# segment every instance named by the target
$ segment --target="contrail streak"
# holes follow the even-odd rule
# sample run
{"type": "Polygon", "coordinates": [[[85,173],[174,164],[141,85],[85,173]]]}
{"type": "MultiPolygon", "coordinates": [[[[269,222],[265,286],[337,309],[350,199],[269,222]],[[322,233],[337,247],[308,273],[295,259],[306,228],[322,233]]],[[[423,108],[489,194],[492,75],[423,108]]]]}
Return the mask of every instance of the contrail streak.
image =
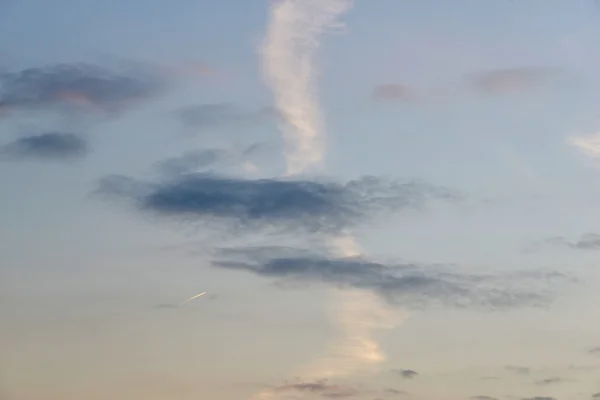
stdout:
{"type": "Polygon", "coordinates": [[[286,121],[280,125],[286,144],[287,174],[294,175],[320,166],[324,155],[323,128],[323,120],[317,98],[315,84],[317,74],[314,61],[316,50],[320,46],[319,37],[326,29],[338,27],[337,18],[352,5],[350,0],[278,0],[270,9],[271,17],[262,50],[265,79],[274,94],[277,107],[286,121]]]}
{"type": "Polygon", "coordinates": [[[179,304],[181,305],[185,304],[193,300],[206,294],[208,292],[203,292],[198,294],[194,296],[193,296],[186,300],[179,304]]]}
{"type": "MultiPolygon", "coordinates": [[[[316,83],[315,53],[320,44],[319,36],[328,29],[341,26],[336,19],[351,6],[351,0],[280,0],[271,5],[270,20],[262,50],[262,56],[265,79],[274,94],[276,106],[285,120],[280,126],[286,145],[287,176],[296,175],[321,167],[325,152],[324,145],[324,122],[317,98],[316,83]]],[[[339,336],[330,347],[328,354],[299,371],[303,378],[315,380],[346,376],[369,369],[381,363],[386,358],[372,334],[375,329],[390,329],[402,322],[404,315],[383,304],[379,298],[370,292],[358,290],[334,292],[337,307],[332,307],[331,316],[339,331],[339,336]]],[[[331,238],[331,248],[341,257],[356,257],[362,254],[354,238],[350,233],[331,238]]],[[[255,394],[252,399],[272,399],[279,395],[268,389],[255,394]]]]}

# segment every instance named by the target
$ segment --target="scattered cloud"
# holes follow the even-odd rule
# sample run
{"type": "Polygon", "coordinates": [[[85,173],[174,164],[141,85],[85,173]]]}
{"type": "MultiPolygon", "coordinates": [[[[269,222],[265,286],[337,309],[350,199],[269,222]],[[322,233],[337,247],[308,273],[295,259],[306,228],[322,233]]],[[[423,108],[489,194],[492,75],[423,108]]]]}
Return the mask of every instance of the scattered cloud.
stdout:
{"type": "Polygon", "coordinates": [[[397,374],[403,378],[408,379],[412,379],[418,376],[419,375],[416,371],[408,369],[394,369],[393,372],[397,374]]]}
{"type": "Polygon", "coordinates": [[[416,100],[417,96],[413,89],[408,86],[399,84],[383,84],[375,87],[373,91],[373,97],[377,99],[383,100],[394,101],[412,101],[416,100]]]}
{"type": "MultiPolygon", "coordinates": [[[[385,264],[358,257],[340,258],[317,254],[308,250],[282,247],[243,247],[216,249],[213,263],[215,267],[249,272],[260,276],[307,284],[324,284],[344,288],[354,288],[373,291],[392,304],[398,304],[415,309],[421,309],[429,307],[448,307],[494,309],[502,309],[523,306],[541,306],[547,304],[552,299],[546,285],[563,275],[542,272],[536,273],[493,274],[479,275],[461,272],[457,269],[433,265],[421,266],[414,264],[385,264]]],[[[405,376],[415,376],[408,369],[405,376]]]]}
{"type": "Polygon", "coordinates": [[[544,241],[546,244],[566,247],[574,249],[585,250],[596,250],[600,249],[600,235],[596,233],[584,233],[578,240],[574,241],[567,240],[566,238],[559,236],[550,238],[544,241]]]}
{"type": "Polygon", "coordinates": [[[344,183],[330,181],[275,179],[244,179],[205,173],[196,173],[177,176],[158,182],[145,182],[121,176],[105,177],[100,183],[99,192],[133,199],[138,210],[154,213],[159,216],[174,218],[180,221],[205,224],[217,222],[215,226],[232,228],[236,231],[246,228],[254,232],[258,229],[281,231],[301,231],[333,233],[365,221],[379,213],[400,211],[409,208],[420,208],[430,200],[455,201],[461,197],[451,190],[420,182],[392,182],[373,177],[367,177],[344,183]]]}
{"type": "Polygon", "coordinates": [[[6,158],[11,159],[29,159],[52,160],[70,160],[81,157],[88,152],[88,144],[84,139],[72,133],[58,132],[49,132],[36,135],[23,137],[3,146],[0,150],[0,154],[6,158]]]}
{"type": "Polygon", "coordinates": [[[497,398],[489,396],[481,395],[477,395],[479,396],[472,396],[471,399],[474,400],[498,400],[497,398]]]}
{"type": "Polygon", "coordinates": [[[505,369],[516,374],[521,375],[528,375],[531,371],[531,369],[527,367],[517,366],[506,366],[505,369]]]}
{"type": "Polygon", "coordinates": [[[469,78],[473,88],[480,92],[490,94],[513,93],[518,93],[537,89],[545,85],[558,75],[559,70],[553,68],[535,67],[524,67],[520,68],[515,68],[491,70],[473,75],[469,78]]]}
{"type": "Polygon", "coordinates": [[[121,112],[124,108],[142,100],[153,97],[162,92],[165,86],[164,80],[148,68],[139,67],[136,71],[119,72],[89,64],[61,64],[30,68],[15,72],[5,72],[0,74],[0,108],[6,112],[14,111],[49,109],[59,108],[69,110],[103,111],[111,114],[121,112]]]}
{"type": "Polygon", "coordinates": [[[312,382],[305,382],[290,384],[285,384],[274,389],[275,392],[295,392],[319,394],[320,396],[330,398],[344,398],[356,396],[360,393],[357,389],[349,386],[333,384],[329,384],[325,379],[320,381],[312,382]]]}

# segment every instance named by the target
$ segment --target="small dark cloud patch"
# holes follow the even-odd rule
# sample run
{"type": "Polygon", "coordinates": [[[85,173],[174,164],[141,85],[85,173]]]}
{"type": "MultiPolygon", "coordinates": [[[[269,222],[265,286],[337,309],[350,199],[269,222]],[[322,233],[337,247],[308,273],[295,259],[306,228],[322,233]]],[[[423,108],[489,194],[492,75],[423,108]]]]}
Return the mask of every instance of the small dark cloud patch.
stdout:
{"type": "Polygon", "coordinates": [[[0,153],[4,158],[13,159],[29,159],[52,160],[70,160],[84,156],[88,151],[88,144],[84,139],[72,133],[56,132],[48,132],[37,135],[22,137],[2,147],[0,153]]]}
{"type": "Polygon", "coordinates": [[[250,230],[301,231],[334,233],[348,227],[363,223],[378,215],[409,209],[419,209],[432,200],[455,202],[461,198],[451,190],[420,182],[392,182],[373,177],[367,177],[344,183],[329,181],[272,179],[245,179],[204,173],[181,175],[155,182],[146,182],[120,176],[106,177],[100,183],[99,192],[132,199],[138,210],[188,223],[210,224],[214,227],[226,227],[238,232],[244,229],[250,230]]]}
{"type": "Polygon", "coordinates": [[[598,393],[596,393],[592,395],[592,399],[600,399],[600,392],[598,393]]]}
{"type": "Polygon", "coordinates": [[[528,375],[531,371],[531,369],[527,367],[517,366],[506,366],[505,368],[506,370],[519,375],[528,375]]]}
{"type": "Polygon", "coordinates": [[[497,398],[489,396],[483,395],[476,395],[478,396],[474,396],[470,397],[470,399],[475,400],[498,400],[497,398]]]}
{"type": "Polygon", "coordinates": [[[564,381],[562,378],[556,377],[550,377],[552,378],[547,378],[540,380],[536,382],[539,385],[548,385],[553,384],[560,383],[564,381]]]}
{"type": "Polygon", "coordinates": [[[547,85],[559,76],[561,71],[553,68],[537,67],[524,67],[520,68],[514,68],[490,70],[470,76],[470,83],[475,90],[487,94],[496,94],[519,93],[527,92],[538,89],[547,85]]]}
{"type": "Polygon", "coordinates": [[[413,89],[408,86],[399,84],[383,84],[375,87],[373,91],[373,96],[375,99],[391,101],[414,101],[417,97],[413,89]]]}
{"type": "Polygon", "coordinates": [[[418,376],[420,374],[419,373],[413,370],[407,369],[394,369],[392,371],[403,378],[408,379],[412,379],[418,376]]]}
{"type": "Polygon", "coordinates": [[[330,398],[346,398],[355,396],[361,393],[357,389],[352,387],[343,385],[331,384],[326,380],[320,380],[322,381],[310,382],[305,382],[285,384],[274,388],[274,391],[279,392],[293,392],[317,394],[323,397],[330,398]]]}
{"type": "Polygon", "coordinates": [[[61,64],[30,68],[15,72],[5,72],[0,74],[0,109],[7,111],[27,111],[45,109],[53,109],[99,111],[114,114],[135,103],[155,96],[161,93],[165,87],[165,82],[160,75],[148,68],[137,66],[135,71],[126,71],[120,72],[85,63],[78,64],[61,64]]]}
{"type": "MultiPolygon", "coordinates": [[[[422,266],[414,264],[386,264],[359,257],[341,258],[319,254],[303,249],[268,247],[249,247],[217,249],[213,263],[215,267],[249,272],[264,277],[281,279],[285,282],[311,284],[323,284],[338,287],[349,287],[373,291],[392,304],[401,304],[406,307],[417,309],[433,307],[449,307],[489,309],[503,309],[522,306],[542,306],[548,304],[552,298],[546,286],[552,281],[565,277],[557,274],[537,273],[494,274],[480,275],[461,272],[455,268],[432,265],[422,266]]],[[[396,372],[405,377],[415,377],[416,373],[410,370],[396,372]]]]}
{"type": "Polygon", "coordinates": [[[178,308],[176,304],[159,304],[154,306],[155,309],[174,309],[178,308]]]}

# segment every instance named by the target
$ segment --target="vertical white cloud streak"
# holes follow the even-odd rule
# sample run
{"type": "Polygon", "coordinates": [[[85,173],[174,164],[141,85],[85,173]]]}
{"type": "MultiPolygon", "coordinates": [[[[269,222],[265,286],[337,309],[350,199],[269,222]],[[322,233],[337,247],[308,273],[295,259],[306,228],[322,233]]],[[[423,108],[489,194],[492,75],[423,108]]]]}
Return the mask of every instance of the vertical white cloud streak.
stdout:
{"type": "MultiPolygon", "coordinates": [[[[325,153],[323,136],[324,124],[315,89],[317,75],[314,62],[316,51],[320,44],[319,36],[327,29],[341,26],[336,19],[351,6],[350,0],[279,0],[272,5],[269,25],[262,51],[265,79],[274,94],[276,105],[284,118],[281,128],[286,145],[287,175],[295,175],[321,166],[325,153]]],[[[405,318],[403,313],[393,310],[372,293],[359,290],[334,290],[335,305],[329,312],[339,331],[339,335],[330,347],[328,354],[298,372],[304,379],[315,380],[347,376],[359,372],[367,372],[385,360],[385,356],[373,336],[374,330],[395,328],[405,318]]],[[[362,253],[352,234],[345,234],[331,239],[331,247],[339,257],[357,257],[362,253]]],[[[253,399],[270,399],[278,397],[276,392],[265,390],[254,395],[253,399]]]]}
{"type": "MultiPolygon", "coordinates": [[[[371,292],[355,289],[351,290],[334,291],[334,306],[330,311],[330,319],[336,322],[339,332],[339,336],[330,347],[329,354],[323,357],[304,371],[302,376],[312,379],[318,379],[348,376],[357,373],[374,372],[374,368],[385,360],[385,355],[373,335],[376,330],[391,329],[399,325],[405,319],[406,314],[394,309],[382,302],[380,298],[371,292]]],[[[362,254],[360,247],[353,236],[347,233],[331,239],[330,245],[336,256],[346,258],[358,257],[362,254]]]]}
{"type": "Polygon", "coordinates": [[[323,121],[319,106],[315,87],[317,75],[314,62],[316,51],[320,44],[319,37],[325,30],[340,26],[336,18],[350,7],[350,0],[279,0],[272,5],[270,23],[266,35],[262,50],[265,79],[274,94],[276,105],[284,118],[281,128],[286,144],[287,174],[294,175],[320,166],[324,156],[323,121]]]}

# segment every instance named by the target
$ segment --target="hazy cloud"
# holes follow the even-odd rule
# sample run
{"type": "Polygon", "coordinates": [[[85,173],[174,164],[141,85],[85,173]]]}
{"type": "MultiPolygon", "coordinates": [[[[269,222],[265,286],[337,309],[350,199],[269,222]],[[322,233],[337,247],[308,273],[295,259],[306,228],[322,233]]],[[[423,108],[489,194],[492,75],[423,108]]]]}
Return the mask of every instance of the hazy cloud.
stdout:
{"type": "Polygon", "coordinates": [[[598,393],[596,393],[592,395],[592,398],[595,399],[600,399],[600,392],[598,393]]]}
{"type": "Polygon", "coordinates": [[[393,369],[395,370],[391,370],[395,373],[406,379],[412,379],[417,376],[420,375],[416,371],[408,369],[393,369]]]}
{"type": "Polygon", "coordinates": [[[257,123],[271,119],[276,120],[280,115],[277,110],[271,107],[265,107],[257,110],[249,111],[227,103],[217,103],[215,104],[206,104],[189,106],[183,107],[176,111],[176,115],[183,124],[189,127],[200,129],[208,129],[226,125],[237,124],[257,123]]]}
{"type": "Polygon", "coordinates": [[[373,91],[373,97],[377,99],[383,100],[398,101],[414,101],[417,97],[413,89],[405,85],[395,84],[383,84],[375,87],[373,91]]]}
{"type": "Polygon", "coordinates": [[[530,373],[531,371],[531,369],[526,367],[518,366],[506,366],[505,369],[511,372],[521,375],[526,375],[530,373]]]}
{"type": "Polygon", "coordinates": [[[498,400],[497,398],[489,396],[481,395],[477,395],[479,396],[472,396],[471,399],[474,400],[498,400]]]}
{"type": "Polygon", "coordinates": [[[217,221],[219,227],[224,226],[235,229],[271,229],[282,231],[336,232],[365,221],[379,213],[399,211],[409,208],[419,208],[431,200],[454,201],[460,197],[449,189],[437,187],[421,182],[392,182],[373,177],[367,177],[344,183],[329,181],[270,179],[244,179],[204,173],[179,175],[159,182],[146,182],[120,176],[106,177],[100,183],[100,192],[130,198],[139,210],[153,213],[160,216],[174,218],[180,221],[205,224],[217,221]]]}
{"type": "Polygon", "coordinates": [[[525,67],[521,68],[513,68],[492,70],[472,75],[470,78],[471,84],[475,89],[484,93],[492,94],[522,92],[536,89],[545,85],[558,75],[559,70],[551,68],[537,67],[525,67]]]}
{"type": "MultiPolygon", "coordinates": [[[[546,285],[563,275],[549,273],[482,274],[478,275],[461,272],[454,268],[443,267],[434,265],[421,266],[413,264],[385,264],[358,257],[350,258],[339,258],[316,254],[308,250],[289,248],[265,247],[227,248],[215,250],[214,267],[251,272],[259,276],[283,279],[289,282],[326,284],[341,287],[349,287],[374,291],[391,303],[398,304],[415,309],[430,307],[451,307],[491,309],[499,309],[523,306],[539,306],[547,304],[551,299],[546,285]]],[[[416,376],[414,371],[407,370],[399,373],[405,377],[416,376]]]]}
{"type": "Polygon", "coordinates": [[[78,136],[70,133],[58,132],[49,132],[41,134],[30,136],[20,138],[4,146],[0,150],[0,155],[10,159],[31,159],[54,160],[69,160],[83,156],[88,152],[88,145],[86,141],[78,136]]]}
{"type": "Polygon", "coordinates": [[[160,76],[147,69],[140,67],[135,71],[123,72],[114,71],[89,64],[62,64],[26,69],[15,72],[0,73],[0,108],[7,110],[33,110],[67,106],[69,110],[77,109],[98,110],[111,113],[122,111],[124,107],[141,100],[147,99],[161,93],[165,83],[160,76]]]}

